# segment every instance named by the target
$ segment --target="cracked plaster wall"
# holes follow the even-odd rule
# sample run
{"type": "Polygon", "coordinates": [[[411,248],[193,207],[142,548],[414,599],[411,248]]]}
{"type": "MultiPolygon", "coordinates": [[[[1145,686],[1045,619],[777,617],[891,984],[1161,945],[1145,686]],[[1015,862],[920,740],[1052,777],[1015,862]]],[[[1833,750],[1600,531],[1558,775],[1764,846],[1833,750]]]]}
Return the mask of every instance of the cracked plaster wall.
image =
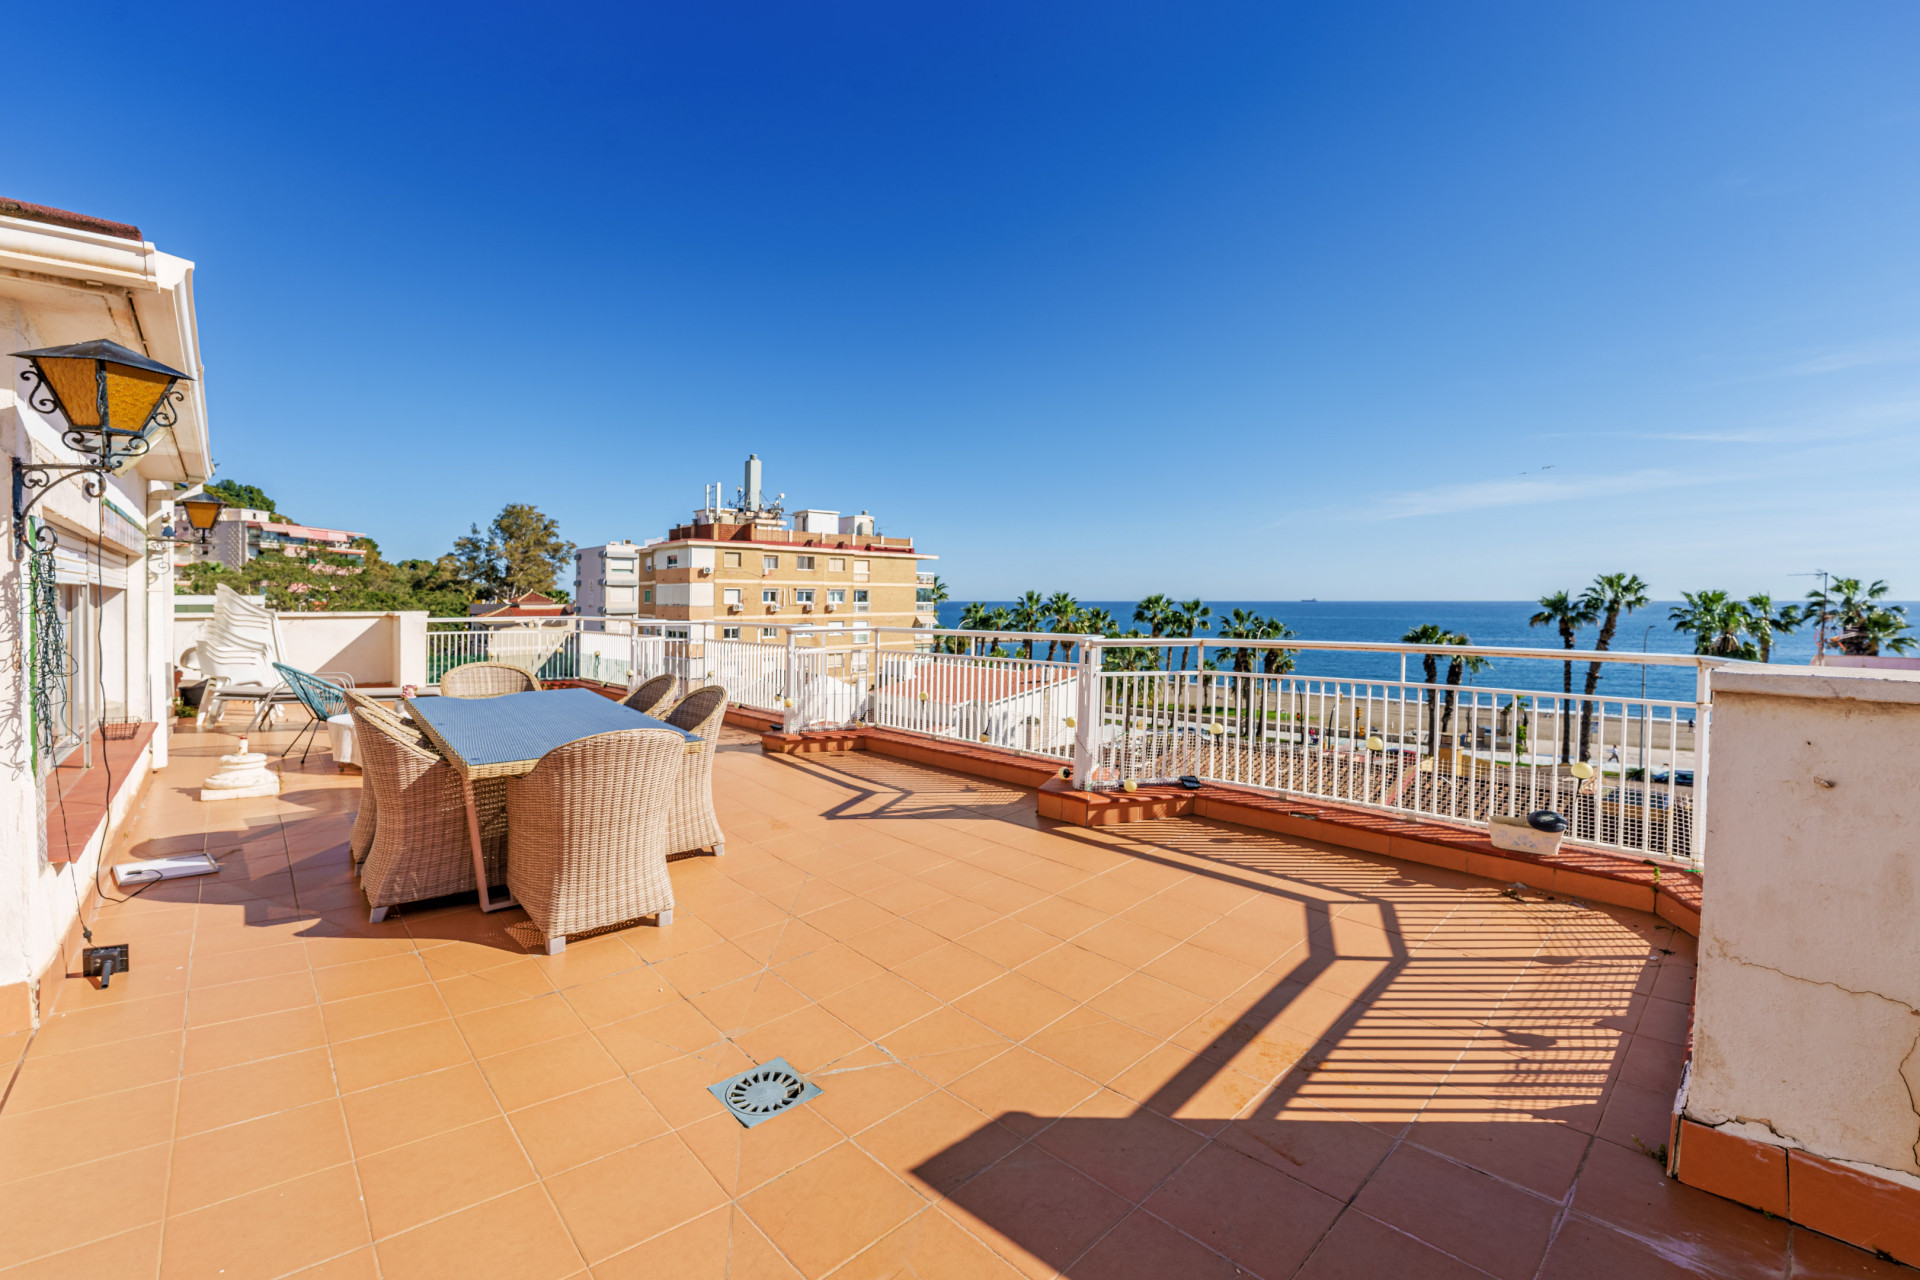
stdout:
{"type": "Polygon", "coordinates": [[[1920,857],[1920,673],[1738,667],[1714,676],[1705,884],[1688,1117],[1702,1123],[1762,1126],[1782,1144],[1907,1175],[1920,1175],[1920,907],[1915,896],[1920,857]]]}

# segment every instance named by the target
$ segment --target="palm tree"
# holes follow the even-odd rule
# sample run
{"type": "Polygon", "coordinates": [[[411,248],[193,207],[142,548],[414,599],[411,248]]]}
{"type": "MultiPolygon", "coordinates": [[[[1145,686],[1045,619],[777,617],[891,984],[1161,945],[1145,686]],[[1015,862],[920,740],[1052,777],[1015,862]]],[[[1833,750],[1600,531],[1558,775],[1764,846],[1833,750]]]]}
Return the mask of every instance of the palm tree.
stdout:
{"type": "Polygon", "coordinates": [[[1750,596],[1745,603],[1749,614],[1749,627],[1757,644],[1760,663],[1770,662],[1771,647],[1776,633],[1787,634],[1797,629],[1804,617],[1802,610],[1796,605],[1781,606],[1777,612],[1769,594],[1759,593],[1750,596]]]}
{"type": "MultiPolygon", "coordinates": [[[[1598,575],[1582,595],[1579,603],[1592,615],[1602,619],[1595,648],[1601,652],[1609,649],[1622,613],[1629,614],[1649,604],[1647,584],[1636,575],[1624,573],[1598,575]]],[[[1592,696],[1596,691],[1603,664],[1594,660],[1588,664],[1581,714],[1580,741],[1580,759],[1588,760],[1591,753],[1590,741],[1594,708],[1592,696]]]]}
{"type": "Polygon", "coordinates": [[[1902,634],[1908,626],[1904,607],[1878,604],[1889,592],[1888,584],[1882,579],[1863,586],[1860,579],[1835,578],[1828,589],[1808,592],[1810,605],[1802,620],[1816,622],[1823,627],[1830,622],[1838,624],[1839,633],[1835,641],[1842,653],[1860,656],[1877,656],[1883,645],[1895,653],[1906,653],[1914,647],[1914,640],[1902,634]]]}
{"type": "MultiPolygon", "coordinates": [[[[1075,631],[1080,613],[1079,603],[1068,592],[1057,592],[1046,601],[1045,610],[1050,623],[1049,631],[1071,634],[1075,631]]],[[[1048,661],[1053,660],[1058,642],[1050,639],[1047,654],[1048,661]]]]}
{"type": "MultiPolygon", "coordinates": [[[[1297,651],[1279,648],[1266,648],[1261,650],[1262,673],[1269,676],[1293,671],[1297,651]]],[[[1264,620],[1257,638],[1265,640],[1282,640],[1293,637],[1295,633],[1276,618],[1264,620]]],[[[1263,714],[1257,726],[1260,737],[1266,734],[1266,718],[1263,714]]]]}
{"type": "MultiPolygon", "coordinates": [[[[1564,590],[1539,598],[1540,610],[1529,618],[1529,626],[1556,626],[1565,649],[1570,651],[1576,648],[1577,627],[1592,624],[1596,619],[1592,606],[1585,596],[1574,598],[1564,590]]],[[[1560,759],[1564,763],[1571,759],[1571,726],[1570,713],[1573,663],[1569,660],[1563,663],[1563,691],[1565,695],[1558,718],[1561,730],[1560,759]]]]}
{"type": "Polygon", "coordinates": [[[1690,633],[1694,636],[1695,654],[1745,659],[1757,659],[1757,651],[1745,635],[1752,622],[1745,603],[1733,599],[1724,590],[1704,590],[1696,593],[1681,592],[1685,605],[1672,607],[1669,614],[1676,631],[1690,633]]]}
{"type": "MultiPolygon", "coordinates": [[[[1213,611],[1200,599],[1179,603],[1175,608],[1175,624],[1170,630],[1171,634],[1190,638],[1209,629],[1213,611]]],[[[1180,670],[1186,671],[1189,650],[1182,647],[1180,653],[1180,670]]],[[[1171,653],[1169,653],[1169,667],[1171,670],[1171,653]]]]}
{"type": "MultiPolygon", "coordinates": [[[[1134,612],[1133,622],[1147,624],[1150,636],[1158,638],[1164,635],[1173,619],[1176,607],[1170,599],[1162,594],[1156,593],[1145,598],[1138,603],[1134,612]]],[[[1169,652],[1168,661],[1170,670],[1171,656],[1169,652]]],[[[1154,656],[1159,656],[1157,649],[1154,656]]]]}
{"type": "MultiPolygon", "coordinates": [[[[1428,623],[1415,626],[1401,637],[1401,643],[1413,645],[1443,645],[1453,643],[1453,634],[1436,624],[1428,623]]],[[[1436,693],[1427,695],[1429,731],[1429,738],[1437,752],[1439,742],[1438,713],[1438,698],[1436,693]]],[[[1436,685],[1439,679],[1438,655],[1428,651],[1422,655],[1422,665],[1425,681],[1430,686],[1436,685]]]]}
{"type": "MultiPolygon", "coordinates": [[[[1047,600],[1036,591],[1027,590],[1015,603],[1009,615],[1009,630],[1035,632],[1042,630],[1046,624],[1047,600]]],[[[1035,641],[1029,638],[1022,642],[1025,658],[1032,659],[1035,641]]]]}
{"type": "MultiPolygon", "coordinates": [[[[986,630],[990,620],[990,614],[986,606],[976,601],[964,606],[959,622],[959,629],[969,631],[986,630]]],[[[954,652],[978,652],[978,637],[956,637],[955,639],[962,647],[956,648],[954,652]]]]}
{"type": "MultiPolygon", "coordinates": [[[[1456,690],[1464,673],[1469,672],[1477,673],[1489,669],[1491,665],[1487,659],[1471,654],[1450,657],[1446,679],[1449,688],[1445,698],[1445,706],[1441,721],[1440,732],[1443,737],[1449,735],[1455,708],[1456,690]]],[[[1461,646],[1471,645],[1471,638],[1462,633],[1451,633],[1442,643],[1461,646]]]]}

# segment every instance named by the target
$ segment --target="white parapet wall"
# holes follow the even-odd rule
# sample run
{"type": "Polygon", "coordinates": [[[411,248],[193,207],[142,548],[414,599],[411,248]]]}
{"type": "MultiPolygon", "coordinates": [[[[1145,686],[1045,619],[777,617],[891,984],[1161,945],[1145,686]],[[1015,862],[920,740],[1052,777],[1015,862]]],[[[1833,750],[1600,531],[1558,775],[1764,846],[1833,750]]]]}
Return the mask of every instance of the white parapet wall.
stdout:
{"type": "MultiPolygon", "coordinates": [[[[426,685],[428,614],[423,611],[327,611],[306,613],[280,612],[277,619],[286,664],[311,672],[345,672],[359,685],[426,685]]],[[[200,611],[212,597],[176,596],[175,661],[190,661],[191,652],[212,614],[200,611]]]]}
{"type": "Polygon", "coordinates": [[[1890,670],[1740,667],[1725,668],[1713,677],[1713,791],[1709,818],[1692,1064],[1684,1117],[1750,1140],[1807,1153],[1920,1188],[1920,981],[1920,673],[1890,670]]]}

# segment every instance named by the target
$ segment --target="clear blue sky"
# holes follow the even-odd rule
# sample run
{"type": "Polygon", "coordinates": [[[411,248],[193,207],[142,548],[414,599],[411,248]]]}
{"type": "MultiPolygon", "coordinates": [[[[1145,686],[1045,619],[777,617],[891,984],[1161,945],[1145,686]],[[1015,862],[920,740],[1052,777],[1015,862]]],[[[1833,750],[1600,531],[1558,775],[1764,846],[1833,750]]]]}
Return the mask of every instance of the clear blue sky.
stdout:
{"type": "Polygon", "coordinates": [[[934,553],[958,597],[1002,598],[1028,587],[1113,599],[1154,591],[1221,598],[1514,599],[1630,568],[1664,597],[1706,586],[1799,594],[1811,568],[1891,579],[1896,597],[1920,595],[1920,254],[1920,9],[1908,4],[1102,4],[497,6],[39,6],[13,23],[0,193],[137,223],[164,249],[194,259],[220,474],[263,486],[300,519],[372,532],[390,557],[436,554],[510,500],[537,503],[579,544],[660,534],[755,450],[790,503],[872,512],[934,553]]]}

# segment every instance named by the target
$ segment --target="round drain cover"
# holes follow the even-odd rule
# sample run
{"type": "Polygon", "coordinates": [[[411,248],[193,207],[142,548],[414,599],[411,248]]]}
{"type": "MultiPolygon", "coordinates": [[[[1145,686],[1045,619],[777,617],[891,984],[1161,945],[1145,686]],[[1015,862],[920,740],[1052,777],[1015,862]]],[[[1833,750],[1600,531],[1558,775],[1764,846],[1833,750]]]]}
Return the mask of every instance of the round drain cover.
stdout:
{"type": "Polygon", "coordinates": [[[778,1111],[798,1100],[804,1089],[804,1081],[790,1071],[764,1067],[747,1073],[735,1080],[728,1090],[727,1101],[734,1109],[751,1114],[762,1115],[778,1111]]]}

